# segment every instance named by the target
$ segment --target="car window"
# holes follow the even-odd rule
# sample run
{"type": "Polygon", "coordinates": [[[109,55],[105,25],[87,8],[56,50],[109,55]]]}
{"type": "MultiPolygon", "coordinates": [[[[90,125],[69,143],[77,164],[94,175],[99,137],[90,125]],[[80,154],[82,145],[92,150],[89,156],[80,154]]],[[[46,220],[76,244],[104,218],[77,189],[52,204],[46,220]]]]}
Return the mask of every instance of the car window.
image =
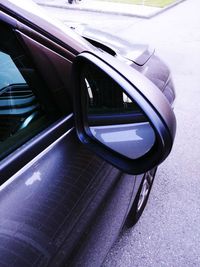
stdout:
{"type": "Polygon", "coordinates": [[[29,139],[42,130],[59,117],[59,115],[53,105],[53,103],[47,93],[44,82],[41,79],[32,65],[28,56],[24,52],[20,46],[18,41],[12,31],[0,24],[0,32],[1,36],[0,45],[0,159],[6,156],[29,139]]]}
{"type": "Polygon", "coordinates": [[[0,53],[0,90],[1,90],[5,87],[12,84],[19,84],[23,83],[24,84],[26,83],[23,77],[15,65],[13,61],[9,55],[5,53],[1,52],[0,53]]]}

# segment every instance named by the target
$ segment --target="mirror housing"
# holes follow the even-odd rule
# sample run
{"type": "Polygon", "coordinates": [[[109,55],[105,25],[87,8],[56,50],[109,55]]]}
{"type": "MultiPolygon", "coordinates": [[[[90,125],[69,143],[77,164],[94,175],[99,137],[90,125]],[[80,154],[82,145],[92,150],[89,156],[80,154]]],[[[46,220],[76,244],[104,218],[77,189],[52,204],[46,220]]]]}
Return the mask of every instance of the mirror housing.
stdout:
{"type": "MultiPolygon", "coordinates": [[[[124,172],[132,174],[137,174],[145,172],[160,164],[170,153],[174,140],[176,128],[176,121],[174,113],[170,105],[165,97],[159,89],[149,80],[140,73],[129,66],[121,62],[108,54],[101,52],[92,53],[90,52],[83,52],[77,56],[73,64],[72,74],[74,89],[74,107],[76,131],[80,141],[95,153],[124,172]],[[145,120],[151,127],[155,135],[155,139],[151,146],[143,152],[132,158],[124,153],[121,153],[119,149],[115,149],[95,137],[94,133],[91,129],[90,124],[90,117],[88,114],[88,95],[86,75],[88,68],[94,73],[102,79],[109,80],[116,86],[133,102],[134,102],[142,113],[145,120]]],[[[115,115],[105,114],[100,119],[105,121],[99,125],[113,125],[115,115]]],[[[124,126],[125,122],[122,115],[120,124],[124,126]]],[[[123,146],[123,141],[120,140],[121,142],[120,146],[123,146]]],[[[108,127],[105,131],[109,131],[108,127]]]]}

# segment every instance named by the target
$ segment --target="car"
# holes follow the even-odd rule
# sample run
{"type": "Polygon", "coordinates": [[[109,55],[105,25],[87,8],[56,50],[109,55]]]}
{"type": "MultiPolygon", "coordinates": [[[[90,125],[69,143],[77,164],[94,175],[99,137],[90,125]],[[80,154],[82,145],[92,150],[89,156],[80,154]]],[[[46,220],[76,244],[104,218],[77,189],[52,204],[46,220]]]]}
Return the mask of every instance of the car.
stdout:
{"type": "Polygon", "coordinates": [[[158,165],[166,159],[173,146],[176,129],[176,121],[173,109],[175,92],[169,69],[156,54],[145,46],[131,45],[117,37],[109,36],[93,29],[85,29],[81,36],[61,23],[50,18],[43,10],[30,1],[0,0],[0,7],[0,177],[1,181],[0,192],[0,266],[100,266],[123,227],[130,227],[136,223],[144,210],[153,182],[158,165]]]}

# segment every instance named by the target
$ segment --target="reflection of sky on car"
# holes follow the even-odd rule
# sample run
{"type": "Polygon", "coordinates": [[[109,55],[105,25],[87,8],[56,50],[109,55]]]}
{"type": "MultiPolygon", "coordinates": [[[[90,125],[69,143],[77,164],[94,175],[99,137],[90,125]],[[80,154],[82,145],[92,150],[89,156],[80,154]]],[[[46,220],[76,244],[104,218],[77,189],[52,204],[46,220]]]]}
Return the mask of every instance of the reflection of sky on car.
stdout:
{"type": "MultiPolygon", "coordinates": [[[[101,137],[103,141],[104,140],[105,143],[110,142],[108,143],[117,142],[132,141],[143,140],[143,138],[137,134],[137,129],[130,129],[131,128],[129,125],[129,129],[125,129],[127,128],[126,127],[120,126],[118,125],[114,132],[101,133],[101,137]]],[[[93,129],[93,130],[95,137],[98,133],[98,132],[100,129],[93,129]]],[[[104,128],[100,130],[104,130],[109,130],[113,127],[107,126],[104,128]]]]}
{"type": "Polygon", "coordinates": [[[121,154],[132,159],[135,159],[140,157],[147,153],[151,149],[154,144],[155,140],[155,135],[154,131],[151,126],[147,121],[146,123],[124,124],[118,125],[98,126],[90,127],[91,132],[96,139],[108,147],[121,154]]]}
{"type": "Polygon", "coordinates": [[[0,89],[1,89],[9,85],[13,84],[26,83],[24,79],[19,71],[15,65],[13,61],[10,56],[2,52],[0,52],[0,89]]]}

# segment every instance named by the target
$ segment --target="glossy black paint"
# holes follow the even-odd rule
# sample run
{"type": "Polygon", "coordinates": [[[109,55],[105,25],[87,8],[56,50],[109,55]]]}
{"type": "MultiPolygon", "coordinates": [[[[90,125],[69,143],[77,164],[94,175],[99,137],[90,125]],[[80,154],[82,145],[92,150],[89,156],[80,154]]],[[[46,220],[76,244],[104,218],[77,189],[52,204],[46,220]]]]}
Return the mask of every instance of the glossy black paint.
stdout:
{"type": "MultiPolygon", "coordinates": [[[[117,198],[111,199],[117,190],[123,191],[118,195],[118,199],[123,192],[125,200],[120,202],[123,208],[119,217],[117,217],[118,210],[112,212],[105,216],[103,225],[112,228],[112,224],[113,216],[109,217],[115,214],[118,232],[127,212],[125,202],[129,203],[133,189],[134,177],[123,179],[120,172],[99,159],[84,149],[84,147],[78,143],[73,130],[71,130],[34,159],[1,188],[1,200],[0,205],[1,229],[0,234],[1,244],[5,244],[9,250],[5,250],[5,246],[0,248],[1,258],[0,262],[2,263],[4,258],[9,267],[9,262],[14,262],[14,251],[18,259],[15,266],[28,266],[29,263],[35,263],[36,266],[45,266],[50,263],[53,266],[62,266],[76,252],[81,258],[83,255],[78,250],[79,237],[83,240],[88,238],[85,231],[89,228],[91,233],[95,233],[90,228],[94,224],[98,214],[106,213],[106,206],[111,204],[117,198]],[[112,201],[106,200],[107,197],[112,201]]],[[[114,231],[106,243],[108,249],[114,237],[114,231]]],[[[84,256],[90,252],[84,247],[84,256]]],[[[100,252],[105,256],[107,248],[104,248],[104,252],[100,252]]],[[[102,234],[99,230],[98,234],[102,234]]]]}
{"type": "Polygon", "coordinates": [[[73,121],[72,114],[69,115],[69,116],[65,118],[60,121],[55,123],[48,128],[43,132],[39,134],[35,137],[29,141],[18,150],[14,153],[11,154],[3,160],[1,161],[0,168],[1,177],[0,178],[0,184],[2,184],[7,181],[9,177],[11,177],[28,163],[50,145],[56,141],[59,137],[66,133],[66,129],[70,129],[73,125],[73,121]]]}
{"type": "MultiPolygon", "coordinates": [[[[73,98],[73,87],[71,83],[71,73],[72,63],[78,54],[84,51],[94,52],[98,49],[75,33],[46,16],[35,6],[24,1],[24,6],[13,1],[0,0],[0,21],[9,26],[17,37],[21,46],[33,63],[40,75],[48,85],[48,91],[43,92],[45,96],[53,101],[62,115],[60,119],[0,161],[1,182],[0,193],[0,266],[88,266],[100,266],[124,224],[137,194],[144,174],[136,176],[125,174],[87,150],[79,141],[75,133],[72,102],[73,98]]],[[[144,74],[151,80],[164,92],[169,82],[169,69],[153,54],[143,66],[131,62],[131,67],[142,73],[147,65],[149,71],[144,74]]],[[[172,104],[175,96],[173,84],[167,90],[168,101],[172,104]]]]}

